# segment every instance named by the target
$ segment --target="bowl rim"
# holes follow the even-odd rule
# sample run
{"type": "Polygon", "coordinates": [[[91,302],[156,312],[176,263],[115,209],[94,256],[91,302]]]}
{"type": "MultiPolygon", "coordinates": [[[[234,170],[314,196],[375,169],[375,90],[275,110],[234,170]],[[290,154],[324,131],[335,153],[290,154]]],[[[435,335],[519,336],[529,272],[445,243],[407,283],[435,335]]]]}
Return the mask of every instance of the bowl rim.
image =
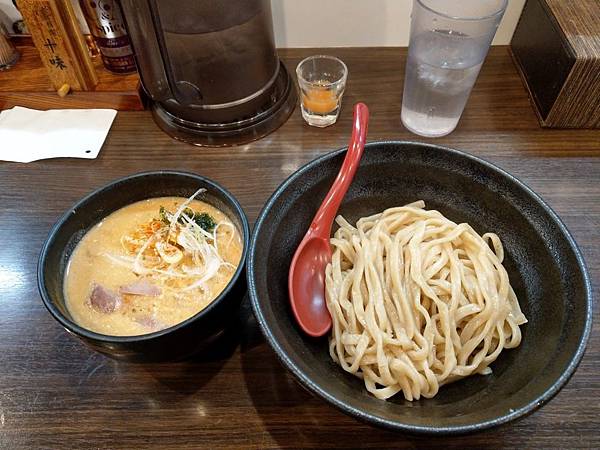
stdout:
{"type": "Polygon", "coordinates": [[[67,209],[51,228],[39,254],[37,269],[37,282],[39,292],[45,306],[53,317],[68,331],[78,336],[98,342],[117,344],[152,341],[170,333],[174,332],[207,315],[229,294],[243,272],[249,249],[250,230],[246,214],[237,200],[231,193],[218,183],[203,176],[190,172],[174,170],[157,170],[153,171],[144,171],[115,179],[93,190],[78,200],[67,209]],[[164,175],[169,176],[190,178],[209,185],[211,189],[217,191],[231,204],[241,223],[241,230],[243,246],[240,262],[232,278],[220,294],[203,309],[189,318],[170,327],[151,333],[129,336],[112,336],[88,330],[69,319],[57,308],[46,287],[44,273],[44,267],[50,247],[63,225],[68,220],[75,210],[87,204],[92,198],[103,195],[117,184],[135,181],[145,178],[150,178],[164,175]]]}
{"type": "Polygon", "coordinates": [[[376,150],[392,145],[397,146],[402,145],[427,147],[453,155],[483,166],[497,173],[520,188],[543,208],[557,226],[573,252],[584,281],[585,291],[585,323],[581,339],[565,370],[543,393],[521,407],[495,418],[466,425],[446,426],[442,427],[414,425],[386,419],[348,404],[322,389],[303,373],[286,353],[274,337],[260,307],[255,280],[255,253],[258,236],[268,214],[276,201],[289,185],[309,170],[328,160],[346,152],[348,147],[344,147],[321,155],[303,165],[282,182],[266,202],[255,223],[252,235],[247,263],[247,280],[252,309],[263,334],[283,364],[302,385],[340,410],[361,420],[391,430],[424,435],[461,435],[481,431],[498,426],[528,415],[552,399],[569,380],[575,372],[583,356],[590,336],[592,324],[593,295],[591,282],[587,267],[579,248],[566,226],[550,206],[528,186],[505,170],[490,162],[466,152],[434,144],[412,141],[383,140],[366,143],[365,150],[372,149],[376,150]]]}

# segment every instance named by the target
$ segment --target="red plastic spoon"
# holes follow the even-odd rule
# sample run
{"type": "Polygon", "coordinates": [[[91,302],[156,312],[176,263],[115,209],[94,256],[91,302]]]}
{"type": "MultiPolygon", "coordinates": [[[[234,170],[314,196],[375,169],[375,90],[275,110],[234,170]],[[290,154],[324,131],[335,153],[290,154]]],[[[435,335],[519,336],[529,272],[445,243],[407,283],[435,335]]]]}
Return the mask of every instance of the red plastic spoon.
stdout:
{"type": "Polygon", "coordinates": [[[366,141],[369,113],[367,106],[361,102],[354,106],[353,130],[348,150],[342,166],[333,184],[315,216],[306,234],[295,253],[289,271],[288,286],[292,310],[299,325],[309,336],[320,337],[327,333],[332,325],[331,317],[326,305],[325,296],[325,268],[331,260],[331,250],[329,241],[332,225],[340,205],[353,179],[360,162],[366,141]]]}

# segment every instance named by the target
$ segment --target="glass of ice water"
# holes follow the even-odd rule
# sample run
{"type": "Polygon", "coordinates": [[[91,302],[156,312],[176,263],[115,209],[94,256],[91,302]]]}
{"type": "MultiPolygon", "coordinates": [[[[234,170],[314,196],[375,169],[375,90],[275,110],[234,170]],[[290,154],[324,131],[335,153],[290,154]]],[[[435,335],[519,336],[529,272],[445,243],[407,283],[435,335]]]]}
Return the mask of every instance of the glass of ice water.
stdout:
{"type": "Polygon", "coordinates": [[[403,124],[413,133],[428,137],[439,137],[451,133],[456,127],[509,0],[462,0],[458,1],[438,0],[414,0],[401,115],[403,124]]]}
{"type": "Polygon", "coordinates": [[[315,55],[302,60],[298,65],[296,70],[301,96],[301,109],[303,118],[309,125],[317,127],[326,127],[336,122],[340,112],[342,99],[345,89],[348,74],[348,70],[343,61],[332,56],[324,55],[315,55]]]}

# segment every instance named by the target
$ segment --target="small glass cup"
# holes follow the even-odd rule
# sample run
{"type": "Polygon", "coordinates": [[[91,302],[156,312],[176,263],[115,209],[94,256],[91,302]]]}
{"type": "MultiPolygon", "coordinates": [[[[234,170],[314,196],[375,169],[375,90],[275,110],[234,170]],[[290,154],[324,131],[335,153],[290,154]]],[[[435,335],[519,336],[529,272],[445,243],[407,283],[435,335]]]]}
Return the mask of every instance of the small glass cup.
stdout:
{"type": "Polygon", "coordinates": [[[301,109],[303,118],[309,125],[317,127],[328,127],[337,121],[341,107],[342,98],[346,85],[348,70],[343,61],[332,56],[322,55],[315,55],[302,60],[296,68],[301,97],[301,109]]]}

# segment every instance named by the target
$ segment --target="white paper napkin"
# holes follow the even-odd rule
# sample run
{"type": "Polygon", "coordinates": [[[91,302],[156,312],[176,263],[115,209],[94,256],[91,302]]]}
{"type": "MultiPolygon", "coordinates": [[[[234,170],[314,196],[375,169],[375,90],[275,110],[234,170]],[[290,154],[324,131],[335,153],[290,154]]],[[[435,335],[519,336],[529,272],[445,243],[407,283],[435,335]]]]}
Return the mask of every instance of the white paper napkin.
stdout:
{"type": "Polygon", "coordinates": [[[0,160],[19,162],[30,162],[42,159],[58,157],[71,157],[92,159],[96,158],[106,138],[117,111],[110,109],[76,109],[40,111],[21,107],[15,107],[0,113],[0,160]]]}

